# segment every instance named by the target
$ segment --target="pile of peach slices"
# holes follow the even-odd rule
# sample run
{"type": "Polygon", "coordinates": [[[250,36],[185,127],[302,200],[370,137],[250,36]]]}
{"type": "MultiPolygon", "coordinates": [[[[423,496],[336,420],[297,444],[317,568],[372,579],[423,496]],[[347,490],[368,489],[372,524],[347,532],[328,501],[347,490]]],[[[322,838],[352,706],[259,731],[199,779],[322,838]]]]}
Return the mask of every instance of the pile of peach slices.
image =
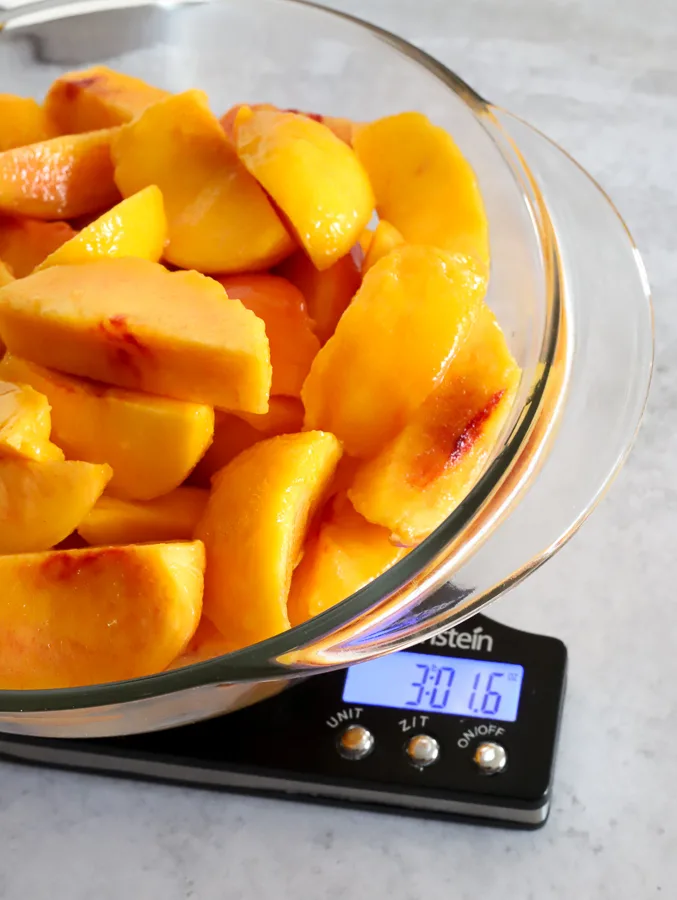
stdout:
{"type": "Polygon", "coordinates": [[[489,266],[488,226],[474,173],[449,135],[418,112],[407,112],[364,124],[260,104],[235,106],[218,120],[199,89],[172,95],[127,75],[99,67],[58,77],[42,103],[12,95],[0,96],[0,689],[46,689],[130,679],[217,656],[273,636],[329,608],[376,578],[440,525],[468,493],[491,456],[515,397],[520,373],[485,297],[489,266]]]}

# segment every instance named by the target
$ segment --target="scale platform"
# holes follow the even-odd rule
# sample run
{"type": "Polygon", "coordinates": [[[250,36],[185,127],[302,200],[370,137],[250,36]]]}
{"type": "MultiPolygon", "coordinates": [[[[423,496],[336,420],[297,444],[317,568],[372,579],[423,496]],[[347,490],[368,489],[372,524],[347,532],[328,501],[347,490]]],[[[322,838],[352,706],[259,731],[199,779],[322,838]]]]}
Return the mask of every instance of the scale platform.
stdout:
{"type": "Polygon", "coordinates": [[[566,679],[567,653],[564,644],[555,638],[518,631],[477,614],[465,624],[435,636],[414,648],[299,682],[277,696],[229,715],[166,731],[121,738],[69,740],[0,735],[0,755],[16,761],[306,801],[522,828],[538,828],[547,821],[566,679]]]}

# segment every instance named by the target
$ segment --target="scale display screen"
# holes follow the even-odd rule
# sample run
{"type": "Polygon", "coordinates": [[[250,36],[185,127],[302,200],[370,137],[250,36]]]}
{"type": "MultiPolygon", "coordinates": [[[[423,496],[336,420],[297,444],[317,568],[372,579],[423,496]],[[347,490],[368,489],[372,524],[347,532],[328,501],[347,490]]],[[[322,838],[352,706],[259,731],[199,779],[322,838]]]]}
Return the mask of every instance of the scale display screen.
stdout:
{"type": "Polygon", "coordinates": [[[371,705],[425,712],[490,719],[508,722],[516,721],[524,672],[522,665],[490,661],[438,656],[408,652],[398,652],[364,663],[358,664],[348,669],[343,692],[344,703],[371,705]]]}

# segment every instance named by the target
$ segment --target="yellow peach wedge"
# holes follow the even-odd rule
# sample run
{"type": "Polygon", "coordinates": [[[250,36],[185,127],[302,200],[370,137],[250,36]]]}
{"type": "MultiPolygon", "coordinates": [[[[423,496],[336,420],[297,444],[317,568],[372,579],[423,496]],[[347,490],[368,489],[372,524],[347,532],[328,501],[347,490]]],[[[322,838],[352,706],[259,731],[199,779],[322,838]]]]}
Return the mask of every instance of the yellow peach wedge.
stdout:
{"type": "Polygon", "coordinates": [[[207,617],[203,615],[196,632],[183,653],[173,661],[169,668],[173,669],[195,664],[223,655],[236,648],[232,646],[228,639],[221,634],[216,627],[207,617]]]}
{"type": "Polygon", "coordinates": [[[44,110],[34,99],[0,93],[0,153],[9,150],[46,140],[54,136],[56,132],[44,110]]]}
{"type": "Polygon", "coordinates": [[[9,267],[0,259],[0,288],[1,288],[11,283],[15,279],[9,267]]]}
{"type": "Polygon", "coordinates": [[[396,228],[384,219],[381,219],[378,223],[367,248],[362,265],[362,270],[363,276],[377,262],[397,247],[405,243],[404,238],[396,228]]]}
{"type": "Polygon", "coordinates": [[[64,460],[64,454],[50,439],[51,423],[49,402],[46,397],[27,384],[17,384],[0,381],[0,458],[7,458],[41,460],[64,460]]]}
{"type": "Polygon", "coordinates": [[[0,557],[0,582],[4,585],[0,601],[0,689],[53,689],[136,678],[164,670],[187,646],[198,626],[202,606],[204,549],[199,542],[66,550],[0,557]]]}
{"type": "Polygon", "coordinates": [[[25,217],[17,217],[0,214],[0,258],[7,264],[15,278],[23,278],[29,274],[52,253],[75,236],[76,232],[67,222],[46,222],[25,217]]]}

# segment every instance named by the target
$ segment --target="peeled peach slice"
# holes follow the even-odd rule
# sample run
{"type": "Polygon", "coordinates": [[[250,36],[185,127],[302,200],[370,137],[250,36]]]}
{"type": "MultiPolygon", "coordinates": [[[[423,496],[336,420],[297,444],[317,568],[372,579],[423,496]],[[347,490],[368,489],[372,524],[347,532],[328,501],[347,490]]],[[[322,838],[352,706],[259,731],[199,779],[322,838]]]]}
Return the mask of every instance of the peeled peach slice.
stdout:
{"type": "Polygon", "coordinates": [[[0,152],[50,139],[56,133],[44,110],[34,99],[21,97],[10,94],[0,94],[0,152]]]}
{"type": "Polygon", "coordinates": [[[274,275],[255,274],[226,276],[219,279],[229,297],[239,300],[264,322],[270,345],[270,355],[272,370],[271,395],[300,396],[301,388],[320,345],[318,339],[312,331],[312,325],[302,293],[286,279],[274,275]]]}
{"type": "Polygon", "coordinates": [[[263,323],[237,300],[230,300],[219,282],[195,272],[168,272],[159,264],[139,259],[105,259],[76,266],[56,266],[11,283],[0,291],[0,334],[10,352],[57,370],[155,394],[233,409],[261,413],[267,410],[271,376],[268,342],[263,323]]]}
{"type": "Polygon", "coordinates": [[[373,580],[405,555],[408,551],[391,543],[387,529],[370,523],[356,512],[344,494],[339,494],[328,504],[317,529],[308,539],[305,545],[303,558],[293,575],[288,604],[289,621],[295,626],[335,605],[373,580]]]}
{"type": "Polygon", "coordinates": [[[265,439],[282,434],[289,434],[302,431],[304,413],[302,405],[297,399],[287,397],[270,397],[269,412],[261,415],[243,414],[238,415],[217,411],[213,441],[198,464],[191,478],[195,483],[208,485],[214,474],[244,450],[265,439]]]}
{"type": "Polygon", "coordinates": [[[169,240],[165,252],[166,258],[175,265],[208,273],[226,273],[262,270],[278,262],[294,249],[294,244],[264,192],[240,161],[219,123],[210,111],[206,95],[200,91],[190,91],[169,98],[149,108],[135,122],[123,127],[113,147],[116,182],[125,197],[153,184],[162,190],[169,227],[169,240]]]}
{"type": "Polygon", "coordinates": [[[408,112],[383,118],[360,127],[353,139],[355,152],[367,171],[374,190],[378,214],[397,228],[408,242],[434,245],[451,252],[471,255],[485,266],[489,261],[488,227],[481,194],[473,170],[449,134],[443,129],[432,124],[426,116],[417,112],[408,112]]]}
{"type": "Polygon", "coordinates": [[[185,650],[180,656],[175,659],[169,667],[171,669],[179,668],[208,660],[222,655],[234,649],[226,637],[224,637],[207,617],[203,615],[196,631],[185,650]]]}
{"type": "Polygon", "coordinates": [[[104,66],[96,66],[85,70],[69,72],[56,79],[46,96],[44,106],[49,117],[63,135],[108,128],[126,123],[138,116],[149,106],[169,96],[167,92],[152,86],[139,79],[110,69],[104,66]]]}
{"type": "Polygon", "coordinates": [[[259,103],[261,104],[237,104],[232,107],[221,117],[220,122],[227,136],[232,140],[234,135],[234,126],[236,117],[240,109],[244,106],[248,106],[253,110],[267,110],[288,112],[299,114],[325,125],[340,139],[349,146],[351,146],[354,132],[357,126],[354,122],[346,118],[323,115],[295,109],[282,109],[270,104],[259,103]]]}
{"type": "Polygon", "coordinates": [[[0,381],[0,457],[39,460],[63,460],[64,456],[63,452],[49,440],[51,428],[50,407],[46,397],[26,384],[16,384],[0,381]]]}
{"type": "Polygon", "coordinates": [[[0,581],[4,586],[0,599],[0,688],[5,689],[51,689],[136,678],[163,670],[185,649],[196,629],[201,615],[204,562],[204,549],[199,542],[67,550],[0,557],[0,581]]]}
{"type": "Polygon", "coordinates": [[[78,534],[91,545],[107,545],[186,540],[191,539],[195,528],[206,506],[209,492],[193,487],[180,487],[168,494],[149,501],[135,501],[119,499],[111,496],[102,496],[78,527],[78,534]]]}
{"type": "Polygon", "coordinates": [[[111,129],[60,137],[6,151],[0,154],[0,210],[46,220],[73,218],[109,207],[120,199],[114,180],[110,147],[116,129],[111,129]]]}
{"type": "Polygon", "coordinates": [[[103,215],[85,227],[81,231],[52,253],[38,266],[38,270],[57,265],[71,265],[105,258],[136,257],[156,262],[160,261],[167,236],[167,225],[161,192],[156,186],[149,186],[119,203],[103,215]]]}
{"type": "Polygon", "coordinates": [[[29,384],[46,396],[51,404],[52,439],[70,458],[110,464],[114,470],[108,491],[119,496],[142,500],[153,499],[174,490],[184,481],[210,444],[214,427],[214,412],[210,406],[171,399],[115,388],[62,374],[8,354],[0,363],[0,377],[29,384]]]}
{"type": "Polygon", "coordinates": [[[29,218],[0,215],[0,257],[10,268],[16,278],[22,278],[29,274],[52,253],[75,236],[76,232],[67,222],[45,222],[29,218]]]}
{"type": "Polygon", "coordinates": [[[318,269],[326,269],[349,252],[373,213],[374,196],[366,173],[353,151],[327,127],[302,115],[286,112],[242,107],[237,114],[234,125],[234,141],[239,157],[285,215],[303,247],[318,269]]]}
{"type": "Polygon", "coordinates": [[[87,515],[103,491],[112,474],[109,466],[76,461],[47,461],[41,462],[7,459],[0,459],[0,554],[32,552],[48,549],[67,537],[87,515]]]}
{"type": "Polygon", "coordinates": [[[442,384],[425,402],[402,431],[376,457],[362,464],[355,476],[348,494],[354,505],[366,518],[387,528],[399,541],[414,544],[432,532],[463,500],[484,468],[509,413],[519,383],[520,371],[509,351],[502,332],[489,308],[483,305],[465,344],[453,359],[442,384]]]}
{"type": "Polygon", "coordinates": [[[204,541],[207,555],[207,569],[205,585],[205,613],[236,648],[268,638],[288,628],[287,599],[293,569],[298,560],[310,520],[328,485],[341,454],[340,444],[333,435],[319,432],[306,433],[278,436],[258,444],[241,454],[221,471],[215,479],[206,512],[196,531],[196,537],[204,541]]]}
{"type": "Polygon", "coordinates": [[[486,279],[469,263],[435,248],[406,245],[391,252],[367,273],[360,289],[341,319],[333,336],[316,356],[301,394],[306,410],[305,427],[330,431],[342,441],[347,454],[363,458],[373,455],[397,434],[442,379],[453,357],[468,336],[486,287],[486,279]]]}
{"type": "MultiPolygon", "coordinates": [[[[11,283],[14,279],[14,277],[8,266],[0,259],[0,288],[11,283]]],[[[3,348],[0,343],[0,353],[3,348]]]]}
{"type": "Polygon", "coordinates": [[[372,237],[369,242],[364,258],[362,266],[362,273],[365,274],[376,262],[389,253],[395,248],[405,243],[404,239],[400,233],[395,227],[382,218],[378,223],[372,237]]]}
{"type": "Polygon", "coordinates": [[[340,318],[360,286],[361,280],[358,269],[351,254],[344,256],[327,269],[319,271],[302,250],[298,251],[279,265],[276,271],[297,287],[305,298],[308,313],[313,323],[314,331],[323,345],[334,332],[340,318]]]}

